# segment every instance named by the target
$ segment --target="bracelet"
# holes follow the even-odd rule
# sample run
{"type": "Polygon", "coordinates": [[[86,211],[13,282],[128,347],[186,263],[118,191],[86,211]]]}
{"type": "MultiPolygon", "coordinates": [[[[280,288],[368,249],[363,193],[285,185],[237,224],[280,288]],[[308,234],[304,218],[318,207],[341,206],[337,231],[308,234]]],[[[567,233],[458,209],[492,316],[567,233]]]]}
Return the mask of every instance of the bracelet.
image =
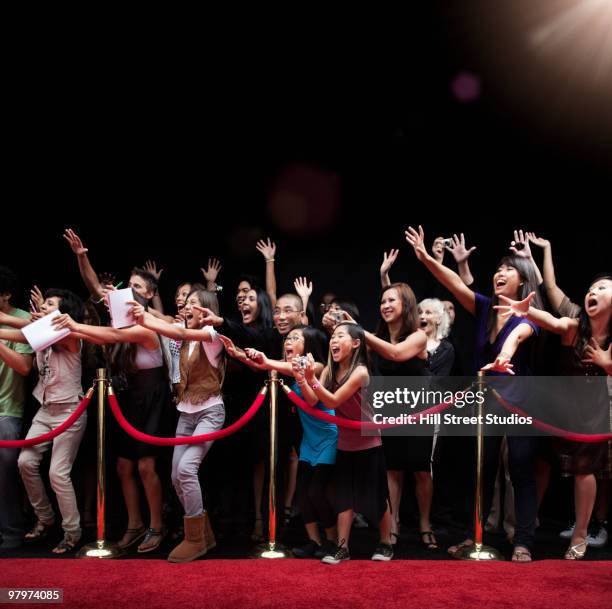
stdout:
{"type": "Polygon", "coordinates": [[[307,383],[305,379],[301,380],[303,381],[297,381],[298,385],[302,386],[307,385],[307,383]]]}
{"type": "Polygon", "coordinates": [[[311,386],[312,389],[315,390],[319,388],[320,388],[320,384],[316,381],[311,386]]]}
{"type": "Polygon", "coordinates": [[[273,262],[276,260],[273,258],[270,258],[266,259],[266,262],[273,262]]]}

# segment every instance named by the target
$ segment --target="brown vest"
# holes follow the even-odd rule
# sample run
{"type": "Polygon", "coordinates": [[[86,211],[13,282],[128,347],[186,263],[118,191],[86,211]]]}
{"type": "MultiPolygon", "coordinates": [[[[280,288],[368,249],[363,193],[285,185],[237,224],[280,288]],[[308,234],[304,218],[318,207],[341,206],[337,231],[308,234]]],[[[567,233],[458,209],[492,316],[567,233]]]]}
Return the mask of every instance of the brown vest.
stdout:
{"type": "Polygon", "coordinates": [[[178,402],[187,401],[193,404],[201,403],[213,396],[221,394],[221,372],[210,363],[201,342],[198,342],[194,349],[191,357],[189,357],[189,341],[183,341],[181,346],[179,359],[180,381],[176,386],[178,402]]]}

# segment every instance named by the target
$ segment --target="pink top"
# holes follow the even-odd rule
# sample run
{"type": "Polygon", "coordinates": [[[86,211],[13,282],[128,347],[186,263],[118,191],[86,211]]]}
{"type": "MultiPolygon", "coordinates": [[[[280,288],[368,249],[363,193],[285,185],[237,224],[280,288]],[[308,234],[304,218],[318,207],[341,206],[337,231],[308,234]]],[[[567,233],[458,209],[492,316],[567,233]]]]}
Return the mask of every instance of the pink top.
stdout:
{"type": "MultiPolygon", "coordinates": [[[[370,449],[381,445],[382,443],[379,431],[374,432],[368,431],[376,435],[362,435],[362,430],[355,430],[343,427],[338,424],[338,442],[337,446],[338,450],[349,451],[356,451],[370,449]]],[[[348,419],[360,421],[365,420],[371,421],[373,414],[370,404],[366,402],[363,406],[363,412],[365,416],[362,415],[362,408],[361,389],[354,394],[350,398],[335,409],[336,416],[341,416],[348,419]]]]}

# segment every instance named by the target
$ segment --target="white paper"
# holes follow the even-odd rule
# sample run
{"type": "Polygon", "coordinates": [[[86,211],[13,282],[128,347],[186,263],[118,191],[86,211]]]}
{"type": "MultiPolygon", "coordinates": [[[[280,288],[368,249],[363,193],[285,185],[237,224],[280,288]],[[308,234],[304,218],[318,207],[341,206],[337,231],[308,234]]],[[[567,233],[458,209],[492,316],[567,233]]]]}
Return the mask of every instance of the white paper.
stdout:
{"type": "Polygon", "coordinates": [[[135,300],[132,288],[126,288],[119,290],[111,290],[108,294],[109,307],[112,327],[116,329],[130,327],[136,325],[135,319],[131,313],[132,305],[126,302],[135,300]]]}
{"type": "Polygon", "coordinates": [[[56,343],[66,337],[70,332],[69,328],[64,328],[58,331],[52,324],[52,320],[62,314],[57,310],[28,325],[23,327],[21,330],[30,345],[34,351],[41,351],[56,343]]]}

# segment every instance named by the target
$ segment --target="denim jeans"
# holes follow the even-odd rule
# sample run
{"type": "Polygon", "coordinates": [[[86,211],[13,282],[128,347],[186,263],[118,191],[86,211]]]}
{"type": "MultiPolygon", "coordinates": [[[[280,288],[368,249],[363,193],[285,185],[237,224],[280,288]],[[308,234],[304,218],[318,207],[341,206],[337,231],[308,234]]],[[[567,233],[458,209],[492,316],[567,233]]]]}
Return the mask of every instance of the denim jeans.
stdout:
{"type": "MultiPolygon", "coordinates": [[[[187,517],[199,516],[203,511],[203,499],[198,474],[200,464],[214,442],[209,441],[198,444],[180,445],[174,447],[172,466],[172,481],[187,517]]],[[[181,412],[176,431],[176,437],[186,437],[204,434],[216,431],[222,428],[225,418],[224,404],[216,404],[196,413],[189,413],[181,412]]]]}

